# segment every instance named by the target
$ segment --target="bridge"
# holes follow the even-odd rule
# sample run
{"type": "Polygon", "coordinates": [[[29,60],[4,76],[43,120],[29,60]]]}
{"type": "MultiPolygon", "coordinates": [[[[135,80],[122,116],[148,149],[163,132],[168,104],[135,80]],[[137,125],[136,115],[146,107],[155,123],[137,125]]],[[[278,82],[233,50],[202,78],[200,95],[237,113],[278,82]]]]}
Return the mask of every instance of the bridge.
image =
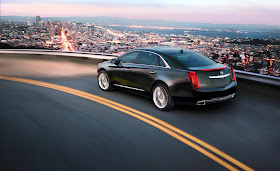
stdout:
{"type": "Polygon", "coordinates": [[[1,109],[0,116],[0,170],[279,170],[280,138],[279,132],[280,128],[280,79],[236,70],[238,85],[237,95],[234,99],[221,104],[215,104],[203,106],[176,106],[173,111],[165,112],[157,110],[150,99],[121,91],[103,92],[98,86],[96,76],[97,63],[114,58],[114,55],[70,52],[31,50],[0,50],[0,105],[1,109]]]}

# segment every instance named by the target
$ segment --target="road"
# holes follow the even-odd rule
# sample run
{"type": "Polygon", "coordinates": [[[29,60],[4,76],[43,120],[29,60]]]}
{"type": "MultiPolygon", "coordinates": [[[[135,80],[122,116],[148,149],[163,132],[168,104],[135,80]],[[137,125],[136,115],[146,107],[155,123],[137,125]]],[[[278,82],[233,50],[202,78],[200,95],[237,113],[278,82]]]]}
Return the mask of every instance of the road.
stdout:
{"type": "MultiPolygon", "coordinates": [[[[119,110],[114,109],[98,102],[52,88],[15,81],[0,79],[0,157],[0,170],[228,170],[225,167],[188,145],[150,124],[119,110]]],[[[177,106],[174,110],[167,112],[157,110],[150,99],[118,90],[110,92],[101,91],[97,85],[95,69],[91,74],[86,70],[79,74],[71,72],[60,76],[50,75],[39,72],[35,75],[30,75],[30,71],[17,73],[14,66],[13,69],[6,68],[4,75],[0,69],[0,75],[14,76],[26,78],[64,86],[92,94],[120,103],[166,122],[206,142],[255,170],[279,170],[280,138],[279,132],[280,128],[280,108],[279,101],[280,97],[279,88],[238,79],[238,90],[236,98],[225,103],[202,106],[177,106]]],[[[68,61],[61,61],[66,71],[69,64],[74,69],[84,63],[75,66],[68,61]]],[[[54,68],[45,66],[45,73],[54,68]]],[[[237,168],[241,169],[225,159],[222,159],[237,168]]],[[[95,68],[94,64],[85,66],[95,68]]]]}

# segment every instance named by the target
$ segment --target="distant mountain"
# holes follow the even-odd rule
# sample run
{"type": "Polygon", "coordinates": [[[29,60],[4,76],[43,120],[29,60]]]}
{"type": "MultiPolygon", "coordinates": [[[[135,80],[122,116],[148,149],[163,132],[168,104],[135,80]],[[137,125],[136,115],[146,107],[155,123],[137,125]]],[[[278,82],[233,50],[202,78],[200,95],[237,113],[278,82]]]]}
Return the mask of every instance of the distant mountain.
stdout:
{"type": "MultiPolygon", "coordinates": [[[[226,29],[235,31],[238,30],[254,31],[269,32],[280,32],[280,25],[275,25],[253,24],[247,24],[249,25],[241,24],[222,24],[204,23],[182,22],[171,21],[159,20],[148,20],[130,19],[111,17],[101,16],[97,16],[99,17],[42,17],[42,20],[64,21],[72,21],[74,20],[83,23],[89,22],[90,23],[112,24],[125,25],[140,25],[147,26],[147,25],[151,26],[180,27],[190,27],[206,29],[226,29]]],[[[18,20],[27,21],[28,17],[26,16],[1,16],[2,22],[6,22],[9,20],[18,20]]],[[[35,16],[31,16],[33,17],[30,17],[30,21],[35,21],[35,16]]]]}

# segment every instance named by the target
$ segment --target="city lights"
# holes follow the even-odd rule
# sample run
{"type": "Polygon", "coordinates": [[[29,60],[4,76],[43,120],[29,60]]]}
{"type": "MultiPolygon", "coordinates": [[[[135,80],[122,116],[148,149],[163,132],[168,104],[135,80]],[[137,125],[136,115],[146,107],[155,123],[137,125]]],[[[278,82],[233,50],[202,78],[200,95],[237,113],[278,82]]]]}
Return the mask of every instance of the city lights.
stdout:
{"type": "Polygon", "coordinates": [[[38,48],[68,51],[74,51],[98,53],[121,54],[131,49],[158,46],[174,46],[189,49],[200,53],[218,62],[232,66],[236,69],[274,76],[280,76],[280,38],[271,38],[261,39],[229,37],[233,34],[244,34],[246,35],[251,34],[247,31],[243,30],[217,29],[210,29],[204,28],[164,26],[138,25],[133,24],[127,25],[104,23],[86,23],[75,21],[59,21],[45,20],[39,16],[35,18],[28,17],[26,21],[10,21],[2,24],[1,37],[1,42],[13,47],[20,48],[38,48]],[[199,33],[209,35],[214,34],[214,36],[207,36],[193,33],[199,33]],[[225,37],[215,36],[224,33],[225,37]]]}
{"type": "Polygon", "coordinates": [[[63,33],[63,29],[61,32],[61,36],[63,43],[63,48],[64,46],[63,50],[70,51],[74,51],[74,48],[73,50],[72,46],[67,39],[67,38],[64,32],[63,33]]]}

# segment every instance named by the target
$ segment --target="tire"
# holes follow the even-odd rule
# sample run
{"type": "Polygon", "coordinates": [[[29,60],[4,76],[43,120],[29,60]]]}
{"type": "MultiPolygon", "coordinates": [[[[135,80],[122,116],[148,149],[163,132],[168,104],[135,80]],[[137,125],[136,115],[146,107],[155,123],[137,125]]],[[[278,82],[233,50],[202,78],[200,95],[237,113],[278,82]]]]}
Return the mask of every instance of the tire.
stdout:
{"type": "Polygon", "coordinates": [[[113,90],[113,86],[111,85],[109,77],[106,71],[103,70],[99,72],[97,79],[99,87],[104,91],[108,91],[113,90]]]}
{"type": "Polygon", "coordinates": [[[159,110],[166,111],[173,109],[175,105],[174,101],[170,93],[168,87],[163,84],[158,84],[154,86],[152,94],[152,98],[155,105],[159,110]]]}

